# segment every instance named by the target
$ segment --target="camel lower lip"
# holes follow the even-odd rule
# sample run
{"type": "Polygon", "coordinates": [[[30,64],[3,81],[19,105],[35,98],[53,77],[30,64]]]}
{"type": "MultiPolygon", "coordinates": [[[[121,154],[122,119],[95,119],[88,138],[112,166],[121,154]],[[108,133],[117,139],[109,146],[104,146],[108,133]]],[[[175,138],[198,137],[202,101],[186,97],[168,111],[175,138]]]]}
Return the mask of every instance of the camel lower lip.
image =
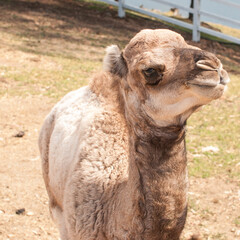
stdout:
{"type": "Polygon", "coordinates": [[[190,84],[198,87],[207,88],[213,88],[219,85],[219,84],[214,85],[200,84],[196,84],[192,83],[190,84]]]}

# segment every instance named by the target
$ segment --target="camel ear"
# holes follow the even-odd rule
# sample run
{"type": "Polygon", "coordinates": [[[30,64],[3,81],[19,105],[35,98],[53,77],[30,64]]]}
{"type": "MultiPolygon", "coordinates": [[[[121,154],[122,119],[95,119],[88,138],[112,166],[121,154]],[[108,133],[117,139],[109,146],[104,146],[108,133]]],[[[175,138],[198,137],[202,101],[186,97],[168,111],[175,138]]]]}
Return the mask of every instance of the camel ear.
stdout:
{"type": "Polygon", "coordinates": [[[122,53],[117,45],[112,45],[106,48],[106,54],[104,58],[103,65],[104,70],[110,72],[119,76],[120,77],[125,77],[128,71],[127,65],[122,53]]]}

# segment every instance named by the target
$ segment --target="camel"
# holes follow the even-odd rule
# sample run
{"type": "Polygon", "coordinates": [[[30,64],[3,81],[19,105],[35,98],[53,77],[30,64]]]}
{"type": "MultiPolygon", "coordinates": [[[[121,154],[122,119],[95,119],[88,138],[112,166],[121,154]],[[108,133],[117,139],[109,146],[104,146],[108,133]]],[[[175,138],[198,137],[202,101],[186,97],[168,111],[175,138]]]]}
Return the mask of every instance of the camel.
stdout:
{"type": "Polygon", "coordinates": [[[103,64],[103,71],[94,76],[89,85],[69,93],[55,106],[47,117],[40,132],[39,145],[42,161],[43,175],[49,198],[49,204],[51,216],[58,226],[62,240],[178,240],[184,227],[187,213],[187,199],[188,183],[186,149],[185,142],[186,122],[190,115],[204,105],[222,96],[229,78],[219,59],[213,54],[187,44],[181,35],[169,30],[158,29],[156,30],[143,30],[133,37],[122,52],[115,44],[107,48],[103,64]]]}

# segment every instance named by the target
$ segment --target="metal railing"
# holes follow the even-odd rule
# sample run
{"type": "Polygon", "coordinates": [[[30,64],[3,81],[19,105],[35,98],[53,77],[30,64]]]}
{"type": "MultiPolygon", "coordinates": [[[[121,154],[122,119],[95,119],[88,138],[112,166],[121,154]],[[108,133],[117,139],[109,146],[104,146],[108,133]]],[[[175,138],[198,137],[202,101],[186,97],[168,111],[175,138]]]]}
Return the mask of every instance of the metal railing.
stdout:
{"type": "MultiPolygon", "coordinates": [[[[166,0],[152,0],[152,1],[163,4],[183,10],[193,14],[193,20],[192,24],[173,18],[163,15],[155,13],[150,10],[146,9],[136,6],[128,4],[123,0],[118,0],[117,2],[113,0],[98,0],[107,3],[114,6],[118,7],[118,16],[121,18],[125,17],[125,9],[131,10],[146,15],[180,26],[188,29],[192,30],[192,40],[197,42],[200,41],[200,32],[204,33],[226,40],[235,43],[240,44],[240,39],[208,28],[201,26],[200,16],[206,16],[210,17],[214,19],[219,19],[229,23],[235,24],[235,25],[240,27],[240,21],[220,16],[200,9],[200,0],[194,0],[194,7],[192,8],[185,7],[178,4],[173,3],[166,0]]],[[[240,9],[240,4],[234,3],[230,1],[224,0],[211,0],[213,1],[223,3],[235,7],[240,9]]]]}

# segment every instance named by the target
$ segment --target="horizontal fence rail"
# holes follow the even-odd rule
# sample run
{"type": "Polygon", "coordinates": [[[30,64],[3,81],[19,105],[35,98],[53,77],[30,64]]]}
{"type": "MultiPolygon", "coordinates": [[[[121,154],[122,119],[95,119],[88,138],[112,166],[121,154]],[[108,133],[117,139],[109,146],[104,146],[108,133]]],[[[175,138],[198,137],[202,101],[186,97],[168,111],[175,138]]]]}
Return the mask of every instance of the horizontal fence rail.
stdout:
{"type": "Polygon", "coordinates": [[[168,5],[179,9],[187,11],[191,13],[194,13],[194,10],[191,8],[185,7],[178,4],[177,4],[163,0],[158,1],[160,0],[151,0],[158,3],[160,2],[160,3],[168,5]]]}
{"type": "MultiPolygon", "coordinates": [[[[204,33],[226,40],[240,45],[240,39],[211,29],[201,26],[200,16],[207,16],[216,19],[222,20],[233,24],[240,27],[240,21],[220,16],[216,14],[201,10],[200,7],[200,0],[194,0],[194,7],[190,8],[164,0],[152,0],[152,1],[180,9],[188,12],[193,14],[193,23],[188,23],[180,20],[156,13],[152,12],[151,10],[128,4],[123,0],[113,1],[115,0],[97,0],[99,1],[107,3],[114,6],[118,7],[118,14],[120,18],[125,17],[125,13],[124,9],[132,10],[133,11],[149,16],[171,23],[188,29],[192,30],[192,40],[197,42],[200,41],[200,32],[204,33]]],[[[232,6],[236,8],[240,8],[240,4],[234,3],[230,1],[224,0],[210,0],[213,1],[218,2],[232,6]]],[[[150,4],[148,1],[149,8],[151,8],[150,4]]]]}
{"type": "Polygon", "coordinates": [[[240,4],[229,1],[223,0],[211,0],[213,1],[222,3],[233,6],[234,7],[240,8],[240,4]]]}
{"type": "MultiPolygon", "coordinates": [[[[201,16],[202,15],[203,15],[215,18],[216,19],[223,20],[227,22],[234,23],[232,24],[239,25],[240,27],[240,21],[224,17],[218,15],[205,11],[200,10],[199,12],[201,16]]],[[[239,15],[240,17],[240,13],[239,11],[239,15]]]]}

